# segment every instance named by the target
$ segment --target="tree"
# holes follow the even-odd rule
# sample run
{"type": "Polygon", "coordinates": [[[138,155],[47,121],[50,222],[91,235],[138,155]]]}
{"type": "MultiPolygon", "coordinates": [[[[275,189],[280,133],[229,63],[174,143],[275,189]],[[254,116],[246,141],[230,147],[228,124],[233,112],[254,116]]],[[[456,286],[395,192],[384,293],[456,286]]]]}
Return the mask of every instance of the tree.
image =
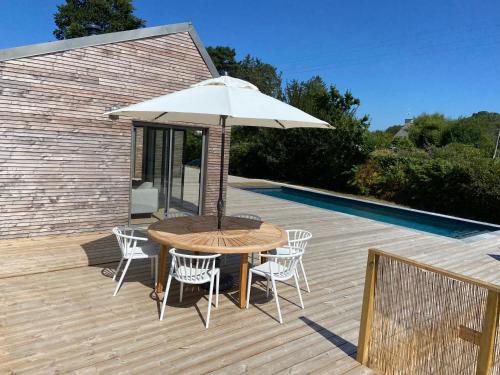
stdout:
{"type": "MultiPolygon", "coordinates": [[[[266,129],[251,127],[232,127],[231,132],[231,146],[230,171],[234,174],[245,175],[249,177],[274,174],[276,178],[280,178],[276,174],[282,159],[281,154],[283,150],[279,151],[279,146],[274,148],[272,146],[275,135],[272,129],[266,129]]],[[[257,86],[261,92],[282,99],[281,76],[275,67],[249,55],[245,56],[241,61],[237,61],[235,49],[226,46],[206,47],[220,75],[226,73],[230,76],[248,81],[257,86]]]]}
{"type": "Polygon", "coordinates": [[[128,30],[140,28],[145,26],[145,21],[137,17],[133,14],[134,8],[132,4],[132,0],[66,0],[66,4],[58,5],[58,9],[54,16],[54,20],[57,27],[53,33],[58,40],[89,36],[87,25],[94,24],[100,27],[98,34],[128,30]]]}
{"type": "Polygon", "coordinates": [[[234,127],[231,132],[231,148],[230,173],[241,175],[290,181],[329,188],[347,189],[355,165],[364,161],[369,150],[366,145],[367,131],[369,120],[367,116],[357,118],[357,110],[361,102],[348,91],[342,94],[335,86],[328,87],[319,76],[303,82],[291,81],[282,89],[281,75],[275,67],[247,54],[240,62],[236,58],[236,51],[231,48],[218,46],[207,49],[219,71],[227,71],[231,76],[249,81],[254,84],[264,93],[284,101],[312,115],[335,125],[336,130],[314,129],[292,129],[288,130],[247,127],[234,127]]]}
{"type": "Polygon", "coordinates": [[[441,140],[441,145],[443,146],[454,143],[458,143],[463,144],[472,145],[478,148],[490,148],[489,140],[486,135],[479,126],[475,126],[474,124],[464,123],[460,121],[457,121],[450,124],[443,132],[441,140]]]}
{"type": "Polygon", "coordinates": [[[500,131],[500,114],[487,112],[482,112],[475,113],[469,117],[463,117],[456,120],[452,121],[450,125],[443,133],[441,145],[445,145],[451,143],[461,143],[471,145],[480,149],[487,155],[491,156],[494,151],[499,129],[500,131]]]}
{"type": "Polygon", "coordinates": [[[233,77],[238,77],[239,62],[236,59],[236,50],[226,46],[222,46],[210,47],[209,45],[206,49],[218,71],[222,75],[226,73],[233,77]]]}
{"type": "Polygon", "coordinates": [[[292,81],[285,87],[285,100],[292,105],[335,126],[333,130],[315,129],[297,129],[287,130],[283,135],[286,141],[286,157],[284,164],[290,169],[288,179],[302,183],[336,189],[345,190],[349,187],[348,183],[353,175],[354,167],[365,160],[368,153],[367,142],[369,119],[366,115],[358,119],[357,111],[361,101],[348,90],[343,94],[333,85],[328,88],[320,77],[316,76],[305,82],[292,81]]]}
{"type": "Polygon", "coordinates": [[[368,117],[357,119],[356,114],[360,101],[348,91],[342,94],[332,85],[329,89],[319,76],[303,82],[293,81],[286,85],[283,100],[290,104],[330,123],[335,125],[336,129],[291,129],[287,130],[258,128],[249,130],[246,134],[240,133],[231,146],[231,172],[247,176],[290,181],[315,186],[345,190],[349,188],[348,182],[352,178],[354,166],[364,161],[368,152],[366,144],[368,117]]]}
{"type": "Polygon", "coordinates": [[[207,47],[207,51],[212,59],[216,67],[220,74],[228,74],[229,76],[242,79],[252,83],[258,87],[261,92],[274,97],[281,98],[281,83],[282,85],[281,75],[274,66],[254,57],[247,55],[239,62],[236,58],[236,53],[235,49],[225,46],[217,46],[215,47],[207,47]]]}
{"type": "Polygon", "coordinates": [[[400,125],[391,125],[393,126],[389,126],[384,132],[390,135],[395,136],[398,132],[404,126],[400,125]]]}
{"type": "Polygon", "coordinates": [[[250,82],[257,86],[262,93],[278,98],[282,98],[281,84],[282,85],[281,75],[273,65],[264,62],[258,58],[253,57],[247,54],[239,63],[239,68],[237,72],[237,78],[239,78],[250,82]]]}
{"type": "Polygon", "coordinates": [[[368,138],[367,143],[368,141],[368,147],[370,150],[374,150],[383,148],[387,148],[393,146],[398,141],[394,139],[395,134],[403,127],[400,125],[393,125],[384,130],[377,130],[369,132],[368,138]]]}
{"type": "Polygon", "coordinates": [[[414,123],[410,126],[409,133],[409,138],[417,147],[422,148],[434,145],[438,147],[441,143],[443,132],[449,126],[450,122],[444,115],[438,113],[434,114],[423,114],[414,119],[414,123]]]}

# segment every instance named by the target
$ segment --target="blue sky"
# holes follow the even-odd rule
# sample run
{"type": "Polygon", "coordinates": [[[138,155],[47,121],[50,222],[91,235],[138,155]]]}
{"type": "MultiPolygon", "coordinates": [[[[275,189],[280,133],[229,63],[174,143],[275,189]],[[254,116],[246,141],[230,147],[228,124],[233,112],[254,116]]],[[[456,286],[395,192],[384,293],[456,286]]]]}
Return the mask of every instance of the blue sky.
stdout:
{"type": "MultiPolygon", "coordinates": [[[[402,122],[405,117],[427,112],[441,112],[450,117],[464,116],[482,110],[500,112],[500,0],[414,1],[325,1],[310,0],[266,1],[253,0],[239,1],[194,1],[135,0],[136,14],[145,19],[148,26],[188,21],[193,22],[205,45],[228,45],[235,48],[240,56],[249,53],[277,66],[282,72],[284,80],[296,79],[304,80],[318,74],[329,84],[335,84],[342,90],[350,89],[363,102],[358,114],[369,114],[372,120],[371,129],[378,129],[402,122]]],[[[0,0],[0,49],[53,40],[53,14],[62,0],[0,0]]]]}

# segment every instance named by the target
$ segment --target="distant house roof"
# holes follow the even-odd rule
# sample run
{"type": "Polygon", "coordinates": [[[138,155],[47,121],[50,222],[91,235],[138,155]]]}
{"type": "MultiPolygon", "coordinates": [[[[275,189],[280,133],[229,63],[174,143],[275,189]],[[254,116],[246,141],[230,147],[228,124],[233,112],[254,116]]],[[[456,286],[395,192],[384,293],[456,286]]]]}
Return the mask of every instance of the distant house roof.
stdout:
{"type": "Polygon", "coordinates": [[[409,135],[409,127],[408,125],[404,125],[394,136],[394,138],[407,138],[409,135]]]}
{"type": "Polygon", "coordinates": [[[190,22],[160,26],[110,33],[89,36],[37,44],[5,49],[0,49],[0,61],[12,60],[15,59],[64,51],[73,49],[114,43],[153,37],[177,33],[188,32],[211,73],[215,77],[219,76],[216,68],[201,41],[194,27],[190,22]]]}
{"type": "Polygon", "coordinates": [[[411,126],[413,123],[413,118],[411,119],[405,119],[404,125],[402,127],[394,136],[394,138],[408,138],[409,134],[409,130],[411,126]]]}

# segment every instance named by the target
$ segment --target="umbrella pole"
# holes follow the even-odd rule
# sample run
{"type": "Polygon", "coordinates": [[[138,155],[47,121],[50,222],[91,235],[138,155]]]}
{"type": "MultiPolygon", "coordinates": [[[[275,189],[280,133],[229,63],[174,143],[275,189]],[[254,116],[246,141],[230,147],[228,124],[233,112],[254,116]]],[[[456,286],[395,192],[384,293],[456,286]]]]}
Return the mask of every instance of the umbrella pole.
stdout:
{"type": "Polygon", "coordinates": [[[221,118],[221,150],[220,171],[219,194],[217,206],[218,230],[222,230],[222,221],[224,206],[223,194],[224,176],[224,169],[225,147],[225,140],[226,120],[227,116],[223,115],[221,118]]]}

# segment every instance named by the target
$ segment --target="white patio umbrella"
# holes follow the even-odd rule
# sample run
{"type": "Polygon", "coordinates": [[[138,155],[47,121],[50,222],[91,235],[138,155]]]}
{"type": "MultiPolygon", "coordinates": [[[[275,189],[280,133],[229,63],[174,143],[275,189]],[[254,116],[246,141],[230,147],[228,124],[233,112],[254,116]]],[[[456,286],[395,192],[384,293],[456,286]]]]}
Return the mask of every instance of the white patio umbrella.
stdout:
{"type": "Polygon", "coordinates": [[[226,126],[252,126],[276,128],[333,128],[326,122],[318,119],[294,107],[260,92],[256,86],[246,81],[226,76],[207,80],[193,85],[189,88],[106,113],[108,115],[121,115],[149,122],[167,122],[171,123],[186,122],[209,125],[219,125],[222,129],[220,180],[218,206],[218,227],[220,230],[224,203],[222,198],[223,184],[225,133],[226,126]]]}

